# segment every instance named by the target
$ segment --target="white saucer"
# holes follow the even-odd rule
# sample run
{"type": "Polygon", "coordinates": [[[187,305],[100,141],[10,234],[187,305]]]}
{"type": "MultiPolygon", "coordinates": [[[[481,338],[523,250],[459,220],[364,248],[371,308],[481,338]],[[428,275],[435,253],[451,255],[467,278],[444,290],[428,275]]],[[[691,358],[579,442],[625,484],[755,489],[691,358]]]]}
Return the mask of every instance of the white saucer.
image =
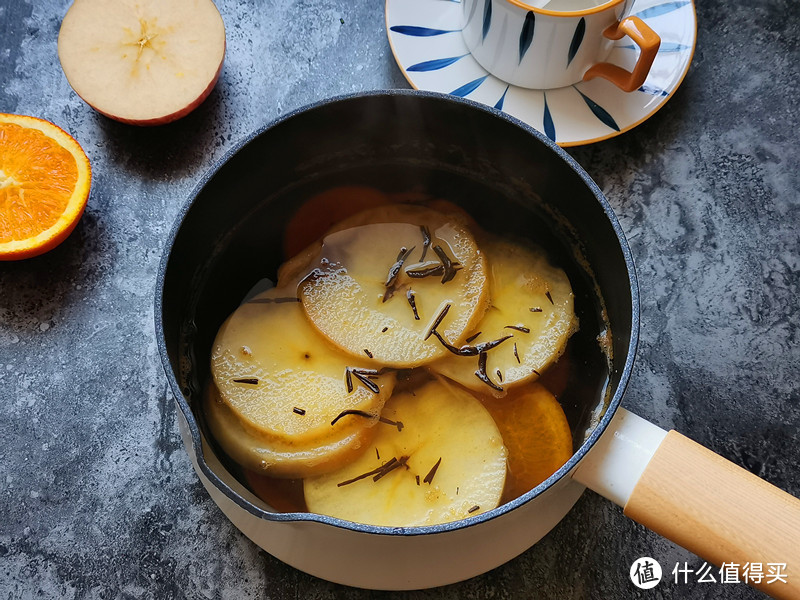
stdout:
{"type": "MultiPolygon", "coordinates": [[[[388,37],[395,59],[413,88],[463,96],[502,110],[544,133],[561,146],[574,146],[605,140],[631,129],[651,116],[662,107],[679,86],[689,68],[696,44],[696,18],[693,0],[636,0],[630,14],[641,17],[661,38],[661,46],[645,83],[639,90],[626,93],[602,78],[552,90],[533,90],[510,85],[491,75],[473,59],[461,36],[462,12],[460,0],[386,0],[385,9],[388,37]]],[[[616,43],[608,60],[628,70],[633,68],[639,52],[630,39],[624,38],[616,43]]]]}

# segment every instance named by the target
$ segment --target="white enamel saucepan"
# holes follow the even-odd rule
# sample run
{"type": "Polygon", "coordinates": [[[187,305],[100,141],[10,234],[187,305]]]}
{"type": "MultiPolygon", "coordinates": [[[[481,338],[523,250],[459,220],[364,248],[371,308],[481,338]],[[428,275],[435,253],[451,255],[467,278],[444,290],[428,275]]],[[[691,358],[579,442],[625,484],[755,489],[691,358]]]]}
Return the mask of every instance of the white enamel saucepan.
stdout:
{"type": "Polygon", "coordinates": [[[270,554],[305,572],[346,585],[379,589],[417,589],[452,583],[487,571],[521,554],[557,524],[587,487],[625,508],[625,514],[714,563],[787,562],[788,583],[761,584],[768,593],[787,598],[800,598],[800,501],[673,431],[667,432],[620,407],[634,358],[639,322],[638,290],[630,252],[617,220],[598,187],[568,155],[531,128],[501,113],[460,98],[410,91],[387,91],[337,98],[286,115],[230,152],[199,184],[175,223],[159,272],[155,311],[158,342],[167,377],[176,396],[180,431],[196,471],[215,502],[241,531],[270,554]],[[219,326],[259,278],[272,277],[281,261],[283,227],[302,201],[317,191],[342,184],[363,184],[395,192],[423,190],[459,203],[489,229],[498,229],[560,247],[573,264],[571,276],[583,324],[598,319],[612,336],[609,368],[580,378],[560,396],[576,440],[574,455],[563,467],[530,492],[493,510],[460,521],[429,527],[391,528],[358,524],[315,514],[274,512],[234,476],[235,469],[206,433],[200,408],[201,389],[208,378],[210,347],[219,326]]]}

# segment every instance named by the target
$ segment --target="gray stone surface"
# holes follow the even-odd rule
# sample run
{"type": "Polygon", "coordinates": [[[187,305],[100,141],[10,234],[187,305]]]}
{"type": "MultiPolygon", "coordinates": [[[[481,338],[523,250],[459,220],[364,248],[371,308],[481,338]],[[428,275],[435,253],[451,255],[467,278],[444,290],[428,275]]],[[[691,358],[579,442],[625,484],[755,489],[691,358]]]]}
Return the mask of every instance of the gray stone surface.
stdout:
{"type": "MultiPolygon", "coordinates": [[[[619,508],[588,493],[546,539],[512,562],[470,581],[431,591],[388,594],[343,588],[297,572],[255,547],[226,520],[197,481],[178,435],[174,408],[153,340],[153,293],[156,270],[170,223],[201,174],[248,132],[287,111],[320,98],[351,91],[408,86],[393,61],[385,35],[382,3],[375,0],[219,0],[228,31],[228,53],[221,81],[206,103],[184,120],[162,129],[137,130],[94,114],[70,89],[59,67],[55,42],[67,0],[0,1],[0,111],[35,115],[52,120],[73,134],[87,150],[95,173],[86,216],[65,244],[41,258],[0,266],[0,598],[468,598],[759,598],[744,585],[663,584],[650,592],[636,592],[626,574],[633,559],[647,554],[670,568],[679,560],[698,568],[703,561],[626,519],[619,508]]],[[[630,239],[640,278],[643,316],[639,354],[625,406],[665,428],[675,428],[795,495],[800,495],[800,362],[798,296],[800,285],[800,151],[796,127],[800,126],[800,12],[792,0],[703,1],[698,8],[699,44],[687,79],[665,108],[638,128],[612,140],[570,151],[607,193],[630,239]]]]}

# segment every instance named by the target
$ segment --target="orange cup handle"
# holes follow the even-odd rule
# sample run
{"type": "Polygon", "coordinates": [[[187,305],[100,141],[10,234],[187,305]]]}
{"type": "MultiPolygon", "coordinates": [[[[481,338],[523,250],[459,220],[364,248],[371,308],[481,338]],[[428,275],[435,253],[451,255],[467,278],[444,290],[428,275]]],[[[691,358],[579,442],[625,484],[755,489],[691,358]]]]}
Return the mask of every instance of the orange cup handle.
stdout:
{"type": "Polygon", "coordinates": [[[658,51],[661,41],[659,36],[646,24],[638,17],[630,16],[609,27],[603,32],[604,36],[612,40],[619,40],[625,35],[629,36],[640,49],[640,55],[632,72],[610,63],[598,63],[587,70],[583,77],[584,82],[599,76],[605,78],[624,91],[629,92],[637,89],[643,85],[658,51]]]}

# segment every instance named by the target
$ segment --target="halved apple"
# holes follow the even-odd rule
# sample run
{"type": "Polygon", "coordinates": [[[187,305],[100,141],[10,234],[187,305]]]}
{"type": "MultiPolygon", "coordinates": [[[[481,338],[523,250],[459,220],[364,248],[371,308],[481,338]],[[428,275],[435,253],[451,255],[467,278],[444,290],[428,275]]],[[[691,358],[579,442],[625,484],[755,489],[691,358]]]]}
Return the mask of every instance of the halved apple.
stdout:
{"type": "Polygon", "coordinates": [[[76,0],[62,22],[58,40],[58,54],[67,80],[79,96],[97,111],[115,120],[136,125],[159,125],[181,118],[199,106],[212,90],[220,75],[225,51],[225,28],[219,12],[211,0],[76,0]]]}

